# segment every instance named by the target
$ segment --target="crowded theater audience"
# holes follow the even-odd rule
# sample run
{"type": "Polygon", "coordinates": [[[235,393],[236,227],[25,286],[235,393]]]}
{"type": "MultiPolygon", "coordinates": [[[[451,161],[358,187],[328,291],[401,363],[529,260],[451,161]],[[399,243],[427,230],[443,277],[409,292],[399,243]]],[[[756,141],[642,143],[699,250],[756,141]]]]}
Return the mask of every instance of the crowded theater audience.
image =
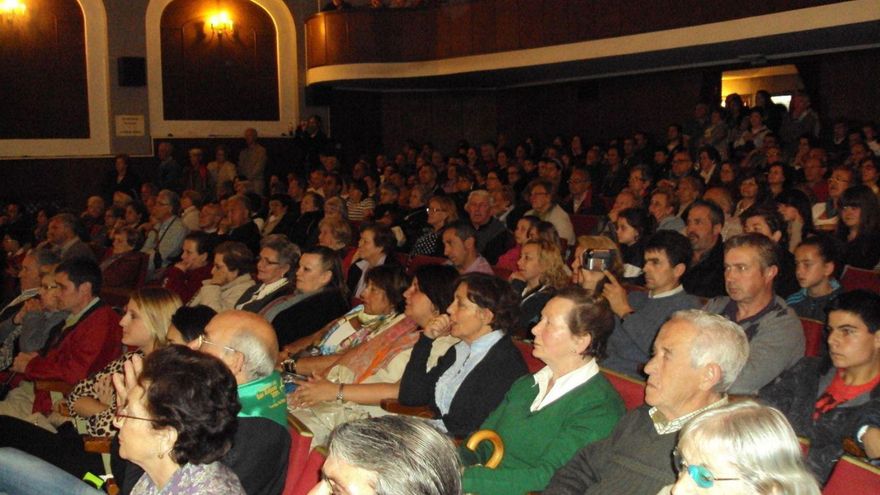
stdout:
{"type": "MultiPolygon", "coordinates": [[[[303,478],[310,451],[329,454],[314,494],[346,493],[338,487],[363,485],[378,493],[696,493],[724,486],[718,493],[818,493],[847,449],[861,448],[864,459],[880,458],[880,216],[877,129],[874,123],[835,120],[825,134],[806,94],[797,93],[787,109],[760,91],[751,106],[735,93],[722,106],[696,104],[691,116],[654,137],[641,130],[588,143],[584,135],[462,140],[449,150],[408,139],[401,150],[346,150],[325,133],[320,117],[308,117],[289,135],[303,156],[286,166],[251,128],[238,148],[206,139],[177,152],[170,142],[160,143],[151,171],[135,173],[127,154],[107,159],[107,177],[82,191],[80,203],[5,201],[0,216],[3,245],[0,318],[0,491],[93,493],[82,476],[111,474],[122,493],[240,493],[274,495],[303,478]],[[113,438],[109,464],[89,449],[80,434],[113,438]],[[498,444],[452,445],[490,429],[498,444]],[[305,450],[290,447],[299,435],[310,440],[305,450]],[[207,165],[201,150],[215,150],[207,165]]],[[[350,10],[348,2],[332,0],[324,10],[350,10]]],[[[373,9],[418,2],[373,2],[373,9]]]]}

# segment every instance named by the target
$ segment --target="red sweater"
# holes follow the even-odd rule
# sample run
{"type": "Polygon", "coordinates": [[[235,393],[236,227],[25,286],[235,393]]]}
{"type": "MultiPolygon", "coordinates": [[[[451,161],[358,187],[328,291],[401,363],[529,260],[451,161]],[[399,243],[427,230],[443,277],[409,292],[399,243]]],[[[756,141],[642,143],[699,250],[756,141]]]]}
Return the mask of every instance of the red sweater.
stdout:
{"type": "Polygon", "coordinates": [[[211,278],[211,273],[212,265],[209,263],[203,267],[185,272],[175,266],[171,266],[166,272],[166,277],[163,286],[167,289],[179,295],[183,303],[186,304],[202,286],[202,282],[207,279],[211,278]]]}
{"type": "MultiPolygon", "coordinates": [[[[45,356],[37,356],[30,361],[25,370],[25,380],[60,380],[74,384],[103,369],[107,364],[121,355],[121,328],[119,324],[120,316],[108,305],[100,301],[81,318],[77,324],[65,331],[59,343],[49,349],[45,356]]],[[[40,392],[36,393],[33,412],[49,413],[52,409],[51,399],[48,392],[40,392]]]]}

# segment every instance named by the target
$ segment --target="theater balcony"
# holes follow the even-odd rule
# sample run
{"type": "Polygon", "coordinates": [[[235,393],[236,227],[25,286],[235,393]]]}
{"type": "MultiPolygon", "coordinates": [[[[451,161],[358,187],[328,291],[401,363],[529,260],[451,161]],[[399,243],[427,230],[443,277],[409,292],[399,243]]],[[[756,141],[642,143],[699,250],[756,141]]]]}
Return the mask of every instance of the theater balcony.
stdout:
{"type": "Polygon", "coordinates": [[[798,56],[876,47],[880,38],[880,3],[875,0],[832,1],[826,0],[650,0],[475,0],[450,2],[419,9],[354,10],[316,14],[306,20],[306,81],[309,86],[375,90],[389,89],[498,88],[672,70],[689,67],[729,65],[757,65],[798,56]]]}

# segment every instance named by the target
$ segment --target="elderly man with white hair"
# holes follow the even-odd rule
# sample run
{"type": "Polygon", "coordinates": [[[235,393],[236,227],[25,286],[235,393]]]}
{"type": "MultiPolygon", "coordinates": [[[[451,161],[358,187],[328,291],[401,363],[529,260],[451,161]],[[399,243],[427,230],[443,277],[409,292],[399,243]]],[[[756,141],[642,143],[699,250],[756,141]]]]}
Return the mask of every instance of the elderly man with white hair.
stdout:
{"type": "Polygon", "coordinates": [[[655,494],[664,486],[675,482],[676,475],[671,461],[678,431],[689,421],[703,412],[722,406],[728,402],[726,393],[748,360],[749,350],[747,338],[740,326],[720,316],[700,310],[685,310],[674,313],[662,327],[653,345],[653,357],[644,368],[648,378],[645,399],[646,405],[629,412],[622,418],[608,438],[585,447],[566,465],[558,470],[543,493],[547,495],[572,494],[611,494],[626,493],[655,494]]]}

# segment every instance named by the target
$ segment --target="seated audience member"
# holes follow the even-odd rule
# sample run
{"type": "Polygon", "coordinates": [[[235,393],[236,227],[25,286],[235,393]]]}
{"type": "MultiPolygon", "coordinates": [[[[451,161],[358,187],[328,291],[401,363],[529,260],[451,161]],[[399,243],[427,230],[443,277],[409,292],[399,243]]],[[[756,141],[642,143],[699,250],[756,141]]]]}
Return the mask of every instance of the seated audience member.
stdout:
{"type": "Polygon", "coordinates": [[[564,200],[561,205],[564,210],[570,214],[591,215],[601,215],[605,214],[605,207],[599,196],[593,194],[591,179],[589,172],[583,168],[573,168],[568,180],[569,193],[569,197],[564,200]]]}
{"type": "Polygon", "coordinates": [[[181,211],[180,215],[181,219],[188,231],[192,232],[199,230],[199,223],[200,209],[204,202],[202,193],[191,189],[183,191],[181,198],[181,211]]]}
{"type": "MultiPolygon", "coordinates": [[[[237,476],[247,494],[267,495],[281,493],[286,475],[290,438],[287,428],[283,383],[273,366],[277,358],[277,342],[270,324],[258,315],[241,311],[227,311],[215,316],[205,329],[205,335],[196,341],[200,351],[220,359],[232,373],[237,387],[237,394],[241,409],[237,414],[238,426],[229,449],[217,449],[226,453],[218,459],[237,476]]],[[[130,489],[141,475],[141,469],[129,463],[123,466],[114,465],[113,473],[125,473],[117,477],[122,493],[138,493],[130,489]]],[[[120,453],[125,457],[123,431],[120,435],[120,453]]],[[[126,374],[125,386],[136,383],[134,377],[126,374]]],[[[182,349],[182,346],[170,346],[159,352],[166,353],[168,349],[182,349]]],[[[185,355],[186,360],[192,362],[197,357],[185,355]]],[[[122,384],[115,380],[118,395],[122,384]]],[[[174,376],[178,381],[186,378],[174,376]]],[[[156,360],[157,352],[151,357],[156,360]]],[[[134,364],[133,372],[139,367],[134,364]]],[[[132,420],[124,419],[126,424],[132,420]]]]}
{"type": "Polygon", "coordinates": [[[880,203],[876,194],[866,186],[861,185],[849,188],[843,194],[840,200],[840,221],[837,228],[837,237],[845,244],[841,258],[841,264],[866,269],[874,269],[880,261],[880,203]]]}
{"type": "Polygon", "coordinates": [[[638,199],[640,204],[646,203],[649,198],[649,191],[653,178],[650,168],[646,165],[636,165],[630,169],[628,177],[627,187],[638,199]]]}
{"type": "Polygon", "coordinates": [[[199,231],[214,236],[218,236],[219,227],[221,223],[225,218],[222,207],[216,203],[207,203],[200,209],[199,218],[199,231]]]}
{"type": "Polygon", "coordinates": [[[511,275],[511,285],[514,291],[520,295],[520,317],[516,327],[508,330],[515,336],[529,336],[531,330],[541,318],[541,311],[547,302],[559,290],[568,285],[569,279],[558,245],[540,239],[527,241],[524,245],[517,265],[519,269],[511,275]]]}
{"type": "Polygon", "coordinates": [[[217,313],[212,309],[204,305],[192,306],[182,306],[175,311],[171,318],[171,324],[169,325],[166,337],[168,344],[188,345],[204,334],[205,328],[210,321],[217,313]]]}
{"type": "MultiPolygon", "coordinates": [[[[370,494],[378,493],[391,494],[411,494],[420,493],[444,495],[456,495],[461,493],[460,464],[452,441],[421,420],[414,418],[390,415],[374,418],[361,419],[342,424],[335,429],[329,439],[328,456],[322,468],[322,480],[311,493],[318,495],[331,495],[336,487],[342,487],[347,493],[370,494]]],[[[380,0],[373,0],[373,5],[380,0]]]]}
{"type": "Polygon", "coordinates": [[[541,221],[538,217],[527,215],[519,219],[513,234],[515,245],[505,253],[499,257],[495,266],[515,272],[518,268],[518,263],[523,246],[526,242],[530,240],[530,233],[541,221]]]}
{"type": "Polygon", "coordinates": [[[296,215],[291,210],[292,202],[290,197],[286,194],[274,194],[269,197],[268,203],[269,213],[264,224],[260,232],[263,237],[274,234],[280,234],[288,237],[296,220],[296,215]]]}
{"type": "Polygon", "coordinates": [[[560,237],[566,241],[568,245],[573,245],[575,241],[575,237],[572,223],[567,213],[555,202],[554,198],[555,190],[551,182],[541,179],[532,182],[527,189],[529,199],[532,209],[524,213],[527,215],[533,215],[538,217],[542,220],[552,223],[556,228],[559,233],[560,237]]]}
{"type": "Polygon", "coordinates": [[[861,180],[861,184],[871,189],[874,194],[880,196],[880,173],[878,173],[878,158],[876,157],[869,157],[862,160],[860,164],[861,180]]]}
{"type": "Polygon", "coordinates": [[[262,240],[260,253],[256,263],[256,278],[259,284],[252,286],[246,290],[235,304],[235,308],[256,313],[260,313],[265,306],[278,298],[289,294],[295,291],[290,279],[294,276],[292,271],[298,264],[301,253],[299,248],[284,236],[279,234],[271,234],[262,240]]]}
{"type": "Polygon", "coordinates": [[[646,405],[628,412],[617,424],[609,437],[584,447],[564,466],[557,471],[543,493],[547,495],[597,493],[655,493],[665,485],[673,483],[676,478],[671,459],[678,431],[699,414],[727,404],[726,391],[736,379],[748,357],[748,343],[741,327],[719,316],[699,310],[678,311],[663,325],[653,345],[654,355],[644,368],[649,377],[645,397],[646,405]]]}
{"type": "Polygon", "coordinates": [[[644,245],[646,240],[653,232],[653,219],[646,209],[638,208],[630,208],[620,212],[616,224],[617,241],[620,247],[624,265],[624,280],[631,283],[640,284],[644,281],[643,271],[644,261],[644,245]]]}
{"type": "Polygon", "coordinates": [[[724,273],[724,243],[721,234],[724,223],[724,212],[714,203],[697,199],[684,214],[686,222],[686,234],[691,244],[693,252],[693,258],[682,280],[683,287],[687,293],[700,297],[710,298],[725,294],[724,273]]]}
{"type": "Polygon", "coordinates": [[[602,366],[641,379],[643,366],[651,358],[651,346],[662,324],[676,311],[697,308],[701,305],[696,297],[686,293],[680,282],[692,257],[692,250],[689,241],[682,234],[672,231],[660,231],[646,241],[645,248],[645,285],[649,291],[633,291],[628,294],[609,270],[605,274],[607,278],[602,293],[616,316],[614,331],[608,339],[607,357],[601,361],[602,366]]]}
{"type": "MultiPolygon", "coordinates": [[[[147,288],[133,293],[127,305],[125,314],[120,323],[122,330],[122,344],[138,350],[127,353],[111,362],[103,369],[78,383],[67,397],[66,402],[73,417],[83,422],[86,435],[108,437],[117,434],[112,424],[117,405],[111,383],[112,374],[122,372],[124,363],[134,355],[145,356],[165,345],[167,332],[173,312],[182,304],[175,294],[161,288],[147,288]]],[[[89,472],[98,473],[103,472],[103,463],[100,455],[85,452],[82,438],[76,431],[72,423],[53,423],[58,428],[43,429],[50,421],[45,415],[36,415],[27,421],[7,416],[0,416],[0,446],[13,447],[45,460],[80,478],[89,472]]]]}
{"type": "Polygon", "coordinates": [[[787,225],[788,243],[786,247],[792,254],[803,239],[815,233],[811,211],[811,204],[807,194],[798,189],[788,189],[779,194],[775,199],[779,211],[787,225]]]}
{"type": "Polygon", "coordinates": [[[439,257],[443,256],[444,247],[443,244],[442,234],[445,227],[458,219],[458,213],[454,202],[449,196],[434,196],[428,201],[427,214],[427,223],[431,230],[416,239],[410,252],[410,256],[422,255],[439,257]]]}
{"type": "Polygon", "coordinates": [[[301,212],[295,223],[290,235],[290,240],[299,246],[303,249],[308,249],[318,244],[317,243],[319,232],[319,222],[323,219],[324,211],[323,213],[324,202],[323,197],[314,192],[308,192],[303,195],[300,208],[301,212]]]}
{"type": "Polygon", "coordinates": [[[579,236],[571,266],[572,272],[572,282],[577,285],[596,295],[601,295],[608,278],[605,271],[610,272],[615,279],[623,279],[623,262],[616,244],[609,238],[602,236],[579,236]]]}
{"type": "MultiPolygon", "coordinates": [[[[404,214],[401,220],[401,228],[406,241],[403,250],[407,252],[411,251],[413,243],[425,233],[431,230],[427,222],[428,215],[427,208],[427,202],[430,198],[430,194],[426,186],[419,184],[414,184],[409,192],[407,209],[404,214]]],[[[416,176],[411,176],[410,180],[417,180],[416,176]]]]}
{"type": "Polygon", "coordinates": [[[740,199],[737,203],[734,213],[734,216],[740,217],[744,212],[753,206],[763,204],[769,200],[769,194],[763,173],[759,170],[751,168],[743,170],[740,175],[738,188],[740,199]]]}
{"type": "Polygon", "coordinates": [[[360,222],[368,219],[373,216],[373,211],[376,205],[375,200],[368,195],[368,188],[366,184],[363,180],[354,180],[348,190],[348,197],[346,204],[346,209],[348,213],[348,219],[355,222],[360,222]]]}
{"type": "Polygon", "coordinates": [[[211,278],[203,281],[200,289],[187,304],[188,306],[205,305],[219,312],[234,308],[235,304],[245,292],[255,284],[251,275],[254,265],[253,255],[243,243],[226,241],[218,245],[214,252],[211,274],[211,278]]]}
{"type": "Polygon", "coordinates": [[[41,277],[55,266],[60,260],[56,253],[47,248],[35,248],[27,251],[21,262],[20,267],[15,275],[18,279],[20,292],[0,309],[0,323],[4,323],[18,313],[27,301],[38,296],[41,277]]]}
{"type": "Polygon", "coordinates": [[[493,200],[487,190],[475,190],[470,193],[465,208],[471,222],[476,232],[477,251],[492,264],[496,263],[498,259],[513,243],[513,238],[504,224],[492,215],[493,200]]]}
{"type": "Polygon", "coordinates": [[[677,200],[673,191],[665,188],[657,188],[651,193],[648,210],[655,221],[657,231],[665,230],[669,230],[677,232],[683,232],[685,228],[684,220],[675,214],[678,210],[677,200]]]}
{"type": "Polygon", "coordinates": [[[80,216],[80,221],[89,238],[98,232],[103,225],[105,206],[104,200],[99,196],[90,196],[87,200],[86,208],[80,216]]]}
{"type": "Polygon", "coordinates": [[[429,405],[440,418],[435,424],[453,436],[465,436],[478,429],[486,418],[500,403],[514,381],[528,372],[522,355],[506,332],[516,324],[518,317],[518,298],[506,282],[496,277],[479,273],[471,273],[462,276],[458,281],[453,300],[444,314],[439,316],[425,328],[415,345],[401,380],[398,398],[401,404],[411,406],[429,405]],[[441,357],[435,366],[428,370],[428,364],[434,342],[447,334],[462,340],[441,357]]]}
{"type": "Polygon", "coordinates": [[[182,301],[187,302],[193,297],[202,285],[204,281],[210,278],[213,267],[209,261],[213,258],[214,240],[211,235],[199,231],[188,234],[184,239],[180,262],[176,263],[166,271],[163,286],[178,295],[182,301]]]}
{"type": "Polygon", "coordinates": [[[639,199],[627,188],[623,188],[616,196],[613,204],[607,215],[603,220],[601,227],[596,230],[601,235],[606,236],[616,241],[616,231],[615,226],[621,212],[626,209],[639,207],[640,203],[639,199]]]}
{"type": "Polygon", "coordinates": [[[124,226],[125,209],[121,207],[111,206],[105,212],[104,219],[104,223],[97,232],[91,239],[90,244],[93,250],[101,252],[107,248],[112,246],[113,237],[118,230],[124,226]]]}
{"type": "Polygon", "coordinates": [[[46,246],[54,251],[60,257],[61,261],[68,261],[73,259],[82,258],[92,261],[96,261],[96,257],[92,249],[81,239],[77,233],[78,229],[77,220],[72,214],[66,213],[61,213],[53,216],[49,223],[47,233],[47,242],[46,246]]]}
{"type": "Polygon", "coordinates": [[[476,231],[469,221],[457,220],[445,226],[442,236],[444,248],[444,255],[449,259],[448,263],[456,268],[460,274],[473,273],[493,274],[492,268],[488,261],[479,254],[476,247],[476,231]]]}
{"type": "Polygon", "coordinates": [[[401,322],[406,317],[402,312],[404,300],[403,294],[407,287],[407,280],[402,268],[397,265],[382,265],[366,271],[363,304],[357,306],[341,317],[329,323],[315,333],[301,338],[285,346],[282,351],[284,359],[294,359],[293,367],[299,374],[306,375],[323,372],[343,355],[359,345],[365,343],[401,322]]]}
{"type": "MultiPolygon", "coordinates": [[[[399,383],[412,353],[412,347],[417,341],[422,330],[441,314],[441,308],[449,306],[458,273],[450,266],[426,265],[418,268],[414,281],[404,293],[406,318],[376,334],[366,341],[342,355],[316,377],[297,382],[298,387],[288,400],[293,414],[307,425],[315,436],[314,443],[322,445],[330,428],[342,422],[364,416],[385,415],[377,405],[385,398],[397,399],[399,390],[399,383]]],[[[444,344],[432,347],[433,361],[452,344],[451,339],[444,339],[444,344]]],[[[295,360],[283,362],[291,371],[297,370],[295,360]]]]}
{"type": "Polygon", "coordinates": [[[580,448],[607,437],[625,411],[622,400],[600,371],[596,360],[601,358],[609,335],[613,328],[613,316],[605,300],[591,297],[583,288],[563,289],[543,307],[541,321],[531,330],[535,337],[534,356],[548,365],[533,375],[524,376],[515,382],[500,404],[479,427],[495,431],[504,442],[505,454],[499,466],[493,469],[482,466],[492,454],[491,446],[483,443],[474,453],[461,446],[459,452],[465,467],[462,477],[464,491],[489,495],[498,494],[522,493],[545,488],[553,472],[565,464],[580,448]]]}
{"type": "MultiPolygon", "coordinates": [[[[34,391],[34,380],[59,380],[74,384],[100,370],[121,353],[119,317],[111,307],[98,298],[102,282],[100,269],[93,261],[77,258],[58,265],[55,271],[55,283],[58,287],[59,309],[67,311],[71,314],[59,332],[52,334],[42,352],[21,352],[16,355],[9,370],[18,374],[12,383],[17,385],[0,404],[0,414],[27,420],[39,421],[38,415],[32,413],[49,414],[53,407],[48,391],[34,391]]],[[[0,373],[0,380],[7,381],[8,376],[0,373]]]]}
{"type": "Polygon", "coordinates": [[[701,179],[695,176],[685,176],[678,180],[675,190],[675,194],[679,204],[678,216],[684,217],[684,213],[687,211],[688,207],[701,197],[704,191],[704,184],[701,179]]]}
{"type": "MultiPolygon", "coordinates": [[[[195,494],[222,493],[244,495],[245,491],[234,471],[217,461],[231,448],[237,426],[235,414],[241,407],[236,398],[235,382],[229,370],[218,360],[182,346],[171,346],[157,352],[134,370],[127,365],[125,385],[118,385],[119,395],[131,398],[115,417],[114,423],[120,430],[120,454],[138,466],[136,484],[133,488],[129,485],[123,492],[138,495],[162,491],[195,494]],[[160,429],[144,425],[140,421],[166,425],[160,429]],[[203,417],[212,417],[209,428],[203,417]]],[[[0,487],[5,492],[11,484],[17,493],[63,493],[90,495],[105,493],[88,486],[80,480],[37,458],[13,449],[2,449],[3,469],[0,473],[0,487]]]]}
{"type": "Polygon", "coordinates": [[[115,192],[122,192],[132,197],[136,196],[141,184],[141,179],[135,172],[130,169],[129,163],[130,157],[126,154],[119,154],[114,157],[114,169],[108,172],[104,179],[102,190],[103,196],[107,199],[111,198],[115,192]]]}
{"type": "Polygon", "coordinates": [[[805,160],[802,169],[804,177],[804,183],[799,186],[808,194],[812,201],[819,203],[824,203],[828,200],[829,181],[825,178],[827,170],[824,159],[817,156],[809,156],[809,149],[808,156],[805,160]]]}
{"type": "Polygon", "coordinates": [[[782,410],[798,434],[806,437],[811,441],[806,463],[820,480],[826,480],[836,461],[843,453],[843,439],[863,434],[861,418],[865,413],[880,411],[880,336],[880,296],[863,289],[842,294],[830,303],[828,309],[828,342],[830,361],[816,357],[805,357],[795,366],[760,391],[761,399],[782,410]]]}
{"type": "Polygon", "coordinates": [[[722,242],[733,236],[743,232],[743,227],[739,217],[732,216],[734,209],[733,197],[728,189],[724,187],[713,187],[706,190],[702,198],[703,200],[714,203],[721,208],[724,215],[721,236],[722,242]]]}
{"type": "Polygon", "coordinates": [[[796,313],[800,317],[825,322],[827,314],[825,310],[826,306],[842,292],[841,284],[834,278],[839,266],[838,257],[838,245],[833,238],[825,234],[821,234],[803,240],[795,251],[796,276],[801,289],[787,298],[786,302],[796,313]]]}
{"type": "Polygon", "coordinates": [[[837,165],[833,170],[828,182],[828,198],[823,202],[819,202],[813,205],[812,212],[814,224],[817,230],[826,231],[835,231],[837,228],[841,206],[840,201],[845,191],[850,187],[854,185],[854,172],[849,168],[842,165],[837,165]]]}
{"type": "Polygon", "coordinates": [[[355,299],[360,299],[366,284],[365,275],[368,270],[374,267],[387,264],[396,266],[400,265],[395,255],[395,247],[397,243],[394,235],[388,227],[377,224],[367,224],[362,226],[357,250],[352,259],[352,263],[347,274],[347,283],[350,295],[355,299]]]}
{"type": "MultiPolygon", "coordinates": [[[[38,295],[30,298],[18,307],[18,311],[7,319],[0,322],[0,371],[4,371],[12,365],[13,359],[18,352],[39,352],[45,345],[50,335],[59,332],[65,320],[69,316],[69,312],[60,309],[54,277],[54,263],[40,268],[40,273],[45,273],[40,280],[38,295]]],[[[54,255],[46,251],[53,260],[57,260],[54,255]]]]}
{"type": "Polygon", "coordinates": [[[104,258],[99,265],[102,272],[103,282],[101,286],[105,289],[134,289],[141,279],[142,271],[144,270],[145,256],[142,252],[136,250],[136,246],[141,244],[143,237],[141,232],[131,227],[121,227],[114,235],[112,248],[108,250],[104,258]]]}
{"type": "Polygon", "coordinates": [[[320,246],[302,254],[296,274],[295,291],[271,302],[261,310],[261,314],[273,325],[282,348],[300,338],[313,334],[330,322],[345,314],[349,309],[346,285],[342,276],[339,257],[333,250],[320,246]]]}
{"type": "Polygon", "coordinates": [[[795,313],[780,296],[774,295],[773,284],[779,270],[777,251],[771,240],[760,234],[741,234],[730,239],[724,243],[724,273],[727,296],[716,297],[708,302],[704,309],[723,316],[743,327],[749,341],[750,352],[748,362],[736,382],[730,387],[731,393],[752,395],[803,357],[805,348],[805,341],[802,326],[795,313]]]}
{"type": "MultiPolygon", "coordinates": [[[[741,401],[707,412],[697,417],[683,428],[674,455],[675,468],[679,473],[678,481],[671,488],[674,493],[699,493],[711,489],[718,483],[718,488],[724,487],[724,493],[786,494],[820,495],[817,481],[805,466],[799,442],[790,424],[778,410],[749,401],[741,401]]],[[[659,495],[668,495],[671,491],[664,489],[659,495]]]]}
{"type": "Polygon", "coordinates": [[[777,208],[771,204],[753,206],[741,214],[741,218],[745,233],[757,233],[765,236],[773,242],[776,254],[779,270],[774,281],[774,290],[776,294],[785,298],[800,289],[795,274],[795,263],[794,256],[788,249],[787,228],[783,219],[777,208]]]}
{"type": "Polygon", "coordinates": [[[317,247],[325,247],[334,251],[340,259],[342,263],[342,273],[347,274],[353,260],[356,250],[351,248],[353,238],[353,234],[351,224],[347,221],[341,219],[325,218],[319,222],[319,231],[317,247]]]}
{"type": "Polygon", "coordinates": [[[147,233],[141,251],[149,256],[147,280],[155,280],[162,275],[167,267],[171,265],[180,255],[184,238],[188,232],[178,215],[180,208],[179,196],[173,191],[163,189],[158,194],[154,205],[151,211],[151,217],[153,221],[153,228],[147,233]]]}
{"type": "Polygon", "coordinates": [[[223,241],[241,242],[253,253],[258,253],[260,250],[260,245],[261,237],[259,228],[251,218],[252,207],[251,202],[246,196],[238,194],[227,199],[226,207],[226,216],[223,222],[221,222],[219,232],[223,241]]]}
{"type": "Polygon", "coordinates": [[[333,196],[331,197],[325,197],[324,208],[324,218],[338,219],[339,220],[348,221],[344,200],[339,196],[333,196]]]}

